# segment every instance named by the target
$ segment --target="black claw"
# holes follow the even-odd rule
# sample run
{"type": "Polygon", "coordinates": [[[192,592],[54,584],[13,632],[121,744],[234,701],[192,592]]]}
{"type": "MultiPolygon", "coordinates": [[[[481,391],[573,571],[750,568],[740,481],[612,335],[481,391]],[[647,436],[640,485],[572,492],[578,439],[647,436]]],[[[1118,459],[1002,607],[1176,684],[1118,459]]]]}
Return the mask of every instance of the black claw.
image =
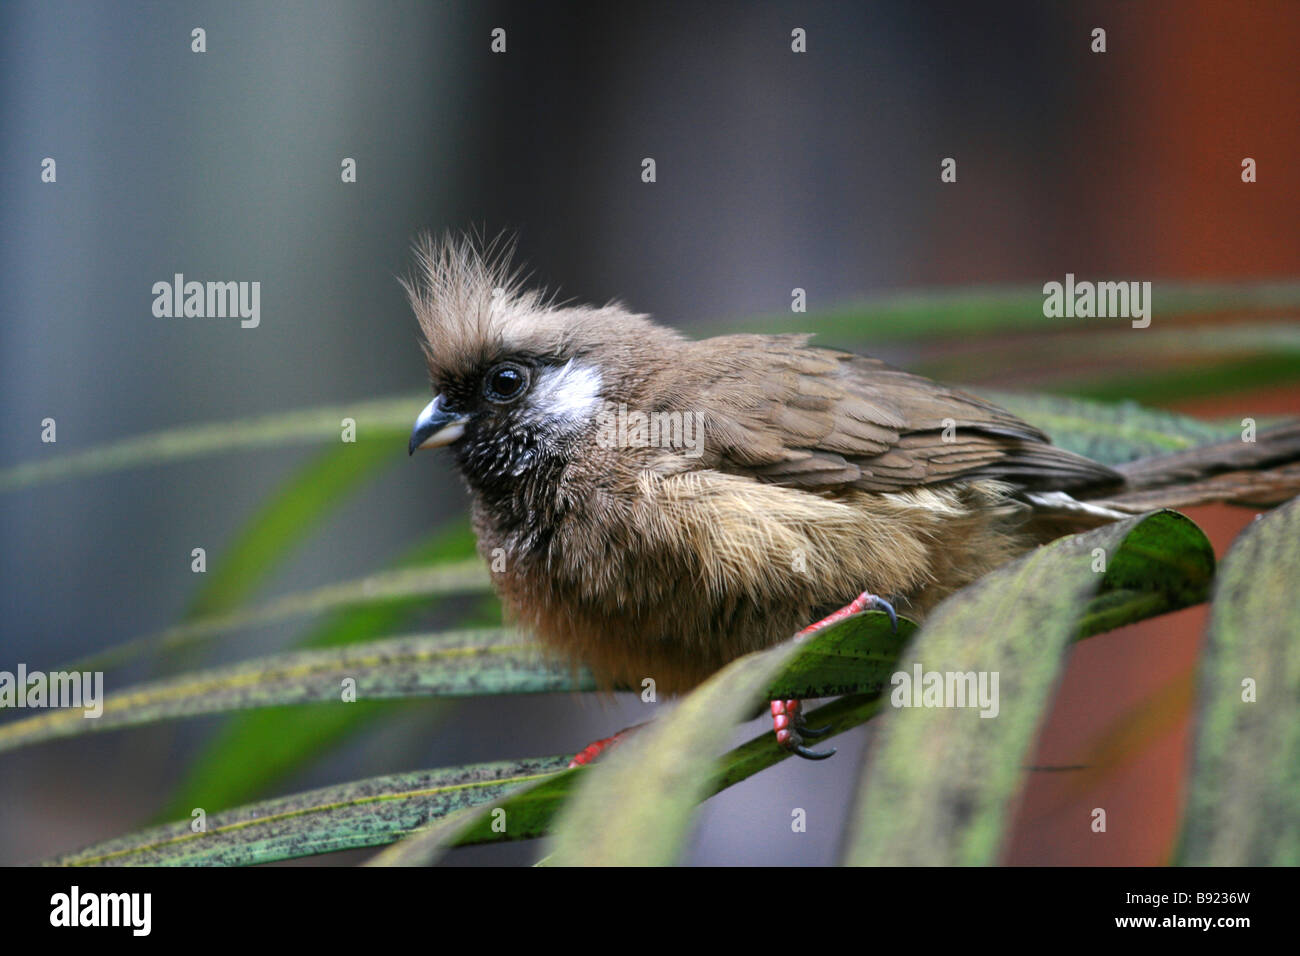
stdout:
{"type": "Polygon", "coordinates": [[[803,736],[813,738],[819,738],[825,735],[831,731],[833,725],[827,725],[820,728],[815,728],[799,727],[799,733],[803,736]]]}
{"type": "Polygon", "coordinates": [[[792,751],[799,756],[811,760],[823,760],[833,756],[837,751],[833,748],[828,751],[813,751],[801,745],[797,745],[792,751]]]}
{"type": "Polygon", "coordinates": [[[892,629],[894,633],[898,633],[898,618],[896,612],[891,603],[880,597],[872,595],[872,604],[875,610],[882,611],[887,614],[891,622],[892,629]]]}

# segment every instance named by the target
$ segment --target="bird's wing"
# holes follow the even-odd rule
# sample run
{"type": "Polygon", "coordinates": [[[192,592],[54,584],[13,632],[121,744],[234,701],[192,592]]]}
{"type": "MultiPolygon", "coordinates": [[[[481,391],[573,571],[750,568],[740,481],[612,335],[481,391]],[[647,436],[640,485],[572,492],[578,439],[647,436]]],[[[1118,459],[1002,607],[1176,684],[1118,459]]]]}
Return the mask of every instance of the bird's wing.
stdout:
{"type": "Polygon", "coordinates": [[[973,395],[888,366],[879,360],[806,344],[806,337],[737,335],[695,343],[696,352],[675,384],[675,407],[705,416],[704,466],[814,491],[849,487],[884,492],[957,480],[998,479],[1029,489],[1063,489],[1116,483],[1120,476],[1104,466],[1053,445],[1045,434],[1004,410],[973,395]]]}

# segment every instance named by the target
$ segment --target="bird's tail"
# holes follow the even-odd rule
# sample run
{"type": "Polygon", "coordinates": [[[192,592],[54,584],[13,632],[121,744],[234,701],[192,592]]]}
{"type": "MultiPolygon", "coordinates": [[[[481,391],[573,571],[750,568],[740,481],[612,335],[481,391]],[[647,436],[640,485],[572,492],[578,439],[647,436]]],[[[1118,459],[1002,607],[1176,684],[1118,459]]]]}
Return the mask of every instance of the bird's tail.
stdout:
{"type": "Polygon", "coordinates": [[[1124,485],[1087,498],[1087,503],[1131,514],[1162,508],[1178,508],[1219,502],[1258,507],[1278,505],[1300,494],[1300,419],[1257,432],[1252,442],[1242,437],[1170,454],[1140,459],[1115,468],[1124,477],[1124,485]]]}
{"type": "Polygon", "coordinates": [[[1220,502],[1260,508],[1281,504],[1300,494],[1300,419],[1259,432],[1253,441],[1234,439],[1170,454],[1140,459],[1114,468],[1124,479],[1089,493],[1080,491],[1027,493],[1023,498],[1032,508],[1026,531],[1040,543],[1129,516],[1163,508],[1180,508],[1220,502]]]}

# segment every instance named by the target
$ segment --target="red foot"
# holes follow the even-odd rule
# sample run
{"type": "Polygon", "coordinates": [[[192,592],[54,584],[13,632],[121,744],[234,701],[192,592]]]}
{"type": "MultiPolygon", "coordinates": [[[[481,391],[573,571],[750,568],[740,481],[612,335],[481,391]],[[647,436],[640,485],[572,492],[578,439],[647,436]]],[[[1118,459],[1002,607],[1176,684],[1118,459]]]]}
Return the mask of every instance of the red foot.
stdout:
{"type": "MultiPolygon", "coordinates": [[[[836,750],[822,751],[813,751],[804,746],[804,738],[823,736],[830,728],[810,730],[804,724],[800,700],[778,700],[770,702],[774,730],[778,744],[784,749],[804,758],[816,760],[825,759],[833,755],[836,750]]],[[[868,609],[882,610],[888,615],[895,631],[897,631],[897,616],[890,602],[868,592],[863,592],[850,603],[815,623],[799,631],[795,638],[807,637],[844,619],[868,609]]]]}
{"type": "Polygon", "coordinates": [[[572,768],[586,765],[596,760],[607,750],[615,746],[625,737],[643,725],[639,724],[623,729],[612,736],[595,741],[584,748],[573,757],[567,767],[572,768]]]}
{"type": "Polygon", "coordinates": [[[801,718],[801,702],[797,700],[775,700],[770,703],[774,731],[779,745],[786,749],[791,749],[794,744],[801,742],[798,733],[798,724],[801,718]]]}
{"type": "Polygon", "coordinates": [[[863,592],[850,603],[822,619],[798,632],[797,637],[806,637],[853,615],[869,609],[884,611],[889,617],[895,631],[897,631],[897,614],[889,602],[869,592],[863,592]]]}
{"type": "Polygon", "coordinates": [[[774,731],[779,745],[784,749],[806,759],[819,760],[832,756],[836,751],[832,749],[828,751],[813,751],[804,746],[804,736],[817,737],[826,733],[830,727],[810,731],[805,725],[799,700],[775,700],[770,703],[774,731]]]}

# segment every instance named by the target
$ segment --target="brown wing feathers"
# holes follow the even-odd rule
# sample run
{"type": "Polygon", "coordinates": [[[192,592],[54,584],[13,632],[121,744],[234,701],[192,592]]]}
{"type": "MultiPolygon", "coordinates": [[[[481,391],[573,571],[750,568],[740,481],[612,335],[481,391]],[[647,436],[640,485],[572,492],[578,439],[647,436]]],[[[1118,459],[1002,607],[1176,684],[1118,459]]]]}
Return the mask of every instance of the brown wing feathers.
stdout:
{"type": "Polygon", "coordinates": [[[1120,477],[1108,468],[1052,445],[1044,434],[1009,413],[974,396],[887,366],[878,360],[806,345],[801,336],[735,336],[707,341],[710,378],[693,389],[685,382],[679,396],[698,395],[698,406],[708,410],[709,467],[751,475],[767,481],[812,490],[850,488],[882,492],[958,480],[997,479],[1033,489],[1063,489],[1114,484],[1120,477]]]}

